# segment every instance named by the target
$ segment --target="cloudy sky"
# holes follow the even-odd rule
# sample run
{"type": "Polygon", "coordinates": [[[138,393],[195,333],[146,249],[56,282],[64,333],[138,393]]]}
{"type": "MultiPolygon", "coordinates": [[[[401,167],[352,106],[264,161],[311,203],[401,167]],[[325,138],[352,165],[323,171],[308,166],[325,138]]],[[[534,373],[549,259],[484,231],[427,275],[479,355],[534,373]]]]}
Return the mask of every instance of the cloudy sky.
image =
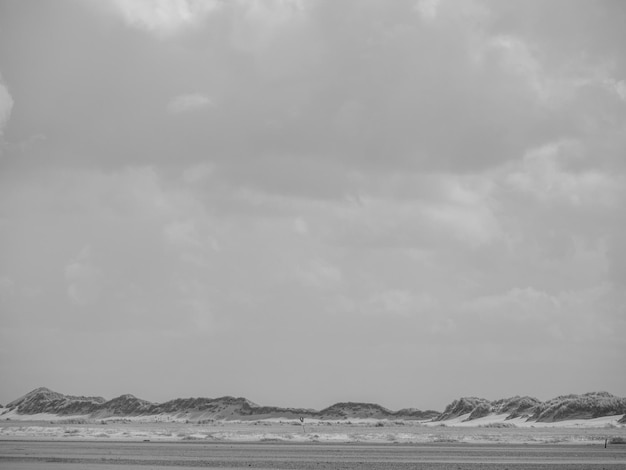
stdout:
{"type": "Polygon", "coordinates": [[[127,392],[152,401],[193,396],[242,395],[260,404],[321,408],[338,401],[370,401],[393,407],[441,408],[458,396],[475,395],[493,399],[523,393],[546,399],[560,394],[604,390],[626,397],[626,54],[626,6],[622,1],[270,0],[97,0],[42,2],[0,0],[0,404],[41,385],[68,394],[115,396],[127,392]]]}

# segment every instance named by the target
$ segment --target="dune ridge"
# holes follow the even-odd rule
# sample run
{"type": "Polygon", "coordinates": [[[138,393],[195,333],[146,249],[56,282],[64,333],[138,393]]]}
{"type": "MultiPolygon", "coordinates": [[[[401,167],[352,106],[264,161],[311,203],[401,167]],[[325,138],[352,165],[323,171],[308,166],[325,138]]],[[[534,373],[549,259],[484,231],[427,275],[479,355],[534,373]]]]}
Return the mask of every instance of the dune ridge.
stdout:
{"type": "MultiPolygon", "coordinates": [[[[626,414],[626,398],[617,397],[607,392],[590,392],[579,395],[573,394],[559,396],[543,402],[533,397],[519,396],[492,401],[475,397],[463,397],[450,403],[440,415],[436,417],[433,421],[443,421],[457,418],[468,415],[463,421],[470,421],[492,415],[506,415],[505,420],[524,418],[528,421],[543,422],[556,422],[577,419],[589,419],[626,414]]],[[[626,415],[619,422],[625,422],[626,415]]]]}
{"type": "Polygon", "coordinates": [[[392,411],[377,404],[348,402],[338,403],[319,411],[313,409],[261,406],[241,397],[228,396],[217,398],[180,398],[161,403],[153,403],[136,397],[130,394],[125,394],[107,401],[100,397],[78,397],[62,394],[40,387],[9,403],[1,416],[10,412],[23,416],[42,414],[48,414],[66,417],[77,416],[86,416],[90,418],[127,417],[165,415],[184,417],[197,420],[207,419],[240,420],[254,420],[274,418],[289,418],[296,419],[300,417],[324,420],[357,419],[361,418],[380,419],[427,420],[438,416],[439,412],[431,410],[405,409],[397,411],[392,411]]]}
{"type": "Polygon", "coordinates": [[[195,421],[208,420],[257,420],[281,418],[290,419],[306,418],[321,420],[352,420],[356,419],[429,421],[434,423],[454,420],[466,423],[492,416],[500,416],[506,421],[511,420],[548,423],[572,420],[586,420],[603,417],[625,415],[617,422],[626,424],[626,398],[617,397],[607,392],[592,392],[579,395],[572,394],[559,396],[543,402],[534,397],[518,396],[492,401],[477,397],[463,397],[453,401],[442,412],[409,408],[393,411],[375,403],[340,402],[318,411],[313,409],[261,406],[242,397],[227,396],[216,398],[179,398],[156,404],[127,393],[107,401],[104,397],[90,397],[65,395],[42,386],[9,403],[0,413],[0,420],[18,416],[26,419],[30,416],[45,414],[64,418],[79,417],[94,419],[148,417],[164,416],[195,421]]]}

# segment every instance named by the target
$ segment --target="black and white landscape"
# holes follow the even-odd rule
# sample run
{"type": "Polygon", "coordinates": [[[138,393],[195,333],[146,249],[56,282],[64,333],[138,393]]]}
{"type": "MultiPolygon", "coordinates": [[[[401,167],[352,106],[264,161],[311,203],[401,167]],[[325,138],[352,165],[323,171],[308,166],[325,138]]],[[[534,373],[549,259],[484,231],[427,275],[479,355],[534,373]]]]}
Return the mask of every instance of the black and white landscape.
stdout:
{"type": "Polygon", "coordinates": [[[341,434],[350,443],[362,435],[408,441],[458,439],[461,432],[551,440],[563,428],[569,443],[579,428],[588,442],[623,435],[626,387],[626,2],[606,0],[60,0],[52,1],[0,0],[0,404],[0,437],[63,435],[121,437],[134,424],[173,436],[161,423],[181,428],[180,437],[213,435],[220,425],[236,436],[273,439],[266,429],[307,441],[341,434]]]}

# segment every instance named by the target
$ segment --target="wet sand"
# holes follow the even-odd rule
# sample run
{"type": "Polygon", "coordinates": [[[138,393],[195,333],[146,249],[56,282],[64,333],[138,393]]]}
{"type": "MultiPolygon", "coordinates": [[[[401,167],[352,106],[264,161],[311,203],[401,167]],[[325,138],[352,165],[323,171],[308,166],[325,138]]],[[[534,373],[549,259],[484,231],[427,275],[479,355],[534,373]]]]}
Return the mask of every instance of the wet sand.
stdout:
{"type": "Polygon", "coordinates": [[[11,440],[0,442],[0,469],[31,470],[44,470],[77,469],[98,470],[198,468],[243,469],[428,469],[446,470],[507,469],[513,470],[548,469],[597,469],[615,470],[626,468],[626,445],[613,445],[605,449],[603,445],[528,445],[443,443],[439,444],[298,444],[266,442],[262,443],[108,442],[11,440]]]}

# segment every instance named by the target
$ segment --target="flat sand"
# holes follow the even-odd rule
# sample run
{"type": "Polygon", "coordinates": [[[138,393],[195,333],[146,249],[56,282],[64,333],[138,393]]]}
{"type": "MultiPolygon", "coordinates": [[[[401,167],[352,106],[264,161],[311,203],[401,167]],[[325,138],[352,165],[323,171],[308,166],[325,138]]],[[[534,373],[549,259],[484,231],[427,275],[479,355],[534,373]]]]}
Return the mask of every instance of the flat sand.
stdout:
{"type": "Polygon", "coordinates": [[[444,470],[507,469],[511,470],[548,469],[597,469],[614,470],[626,468],[626,446],[582,445],[546,444],[529,445],[441,443],[433,444],[277,443],[136,442],[50,440],[46,441],[26,440],[0,441],[0,469],[35,470],[85,469],[90,470],[210,468],[231,469],[429,469],[444,470]]]}
{"type": "Polygon", "coordinates": [[[170,423],[152,422],[92,422],[83,423],[70,420],[69,422],[57,421],[48,422],[0,421],[0,440],[45,440],[128,441],[141,442],[148,439],[153,442],[196,441],[211,443],[258,443],[263,442],[313,444],[317,443],[342,444],[354,443],[367,444],[435,444],[452,443],[475,444],[568,444],[591,445],[603,444],[606,438],[617,438],[626,442],[626,425],[612,425],[601,427],[574,426],[558,427],[508,427],[476,426],[470,427],[404,422],[399,423],[381,422],[376,425],[368,423],[307,423],[304,428],[300,423],[259,421],[255,422],[170,423]]]}

